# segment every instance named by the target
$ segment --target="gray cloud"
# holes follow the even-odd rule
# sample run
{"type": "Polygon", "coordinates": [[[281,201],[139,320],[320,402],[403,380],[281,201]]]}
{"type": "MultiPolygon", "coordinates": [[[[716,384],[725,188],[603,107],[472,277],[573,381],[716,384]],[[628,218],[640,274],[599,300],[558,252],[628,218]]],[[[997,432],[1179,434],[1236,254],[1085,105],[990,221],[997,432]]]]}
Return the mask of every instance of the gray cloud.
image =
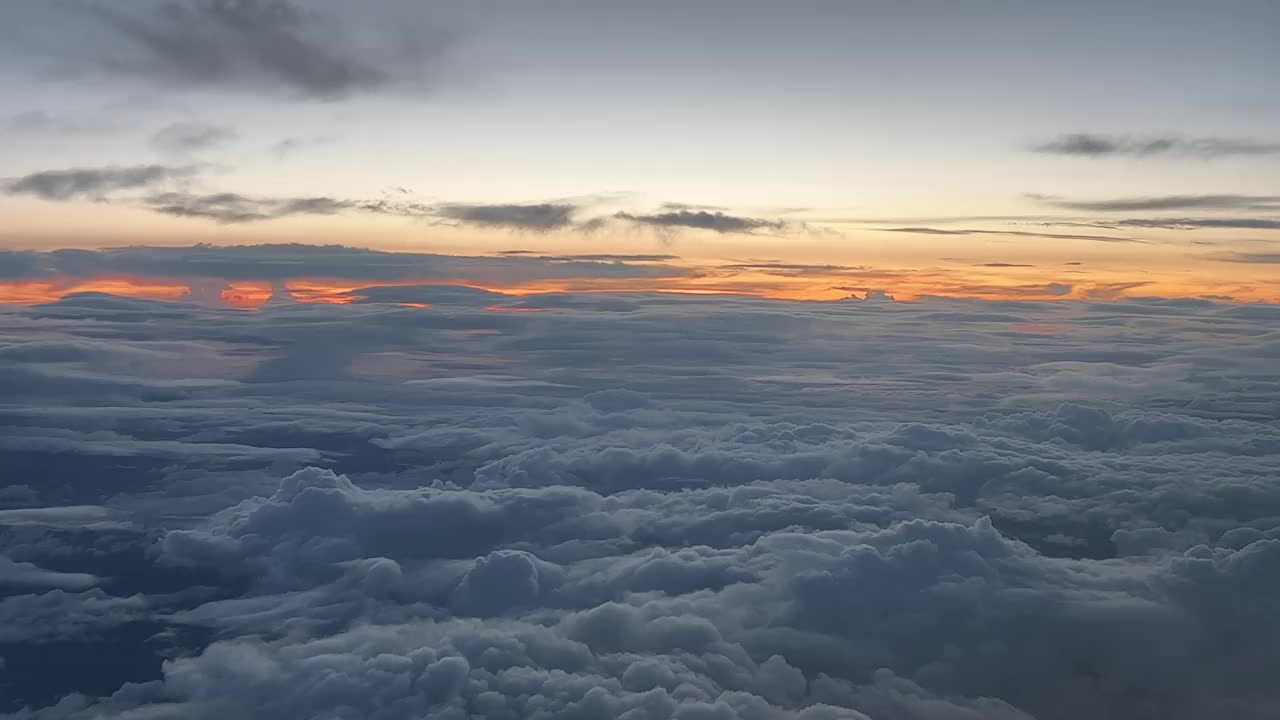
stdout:
{"type": "Polygon", "coordinates": [[[207,219],[226,224],[263,221],[298,215],[332,215],[361,207],[358,203],[326,197],[270,198],[251,197],[235,193],[196,194],[177,192],[166,192],[149,196],[145,201],[147,207],[158,213],[178,217],[207,219]]]}
{"type": "Polygon", "coordinates": [[[1103,242],[1143,242],[1133,238],[1117,236],[1082,234],[1070,234],[1007,230],[957,229],[947,229],[928,227],[900,227],[898,228],[876,228],[881,231],[901,233],[956,236],[979,235],[994,235],[1056,239],[1085,240],[1103,242]]]}
{"type": "Polygon", "coordinates": [[[1129,156],[1141,158],[1164,155],[1180,155],[1204,158],[1213,158],[1231,156],[1256,156],[1280,154],[1280,143],[1270,143],[1247,140],[1218,138],[1186,138],[1174,136],[1134,137],[1086,133],[1075,133],[1061,136],[1053,140],[1032,146],[1034,152],[1059,155],[1089,157],[1129,156]]]}
{"type": "Polygon", "coordinates": [[[573,224],[574,215],[579,209],[576,205],[564,203],[541,203],[537,204],[445,204],[435,208],[435,214],[442,218],[470,225],[522,230],[547,231],[568,228],[573,224]]]}
{"type": "Polygon", "coordinates": [[[98,117],[92,117],[50,113],[42,110],[30,110],[11,116],[0,124],[0,132],[17,134],[38,133],[77,134],[96,133],[112,129],[115,125],[111,121],[98,117]]]}
{"type": "Polygon", "coordinates": [[[1280,219],[1272,218],[1203,218],[1133,218],[1098,224],[1096,226],[1115,227],[1126,227],[1164,229],[1186,229],[1209,228],[1244,229],[1280,229],[1280,219]]]}
{"type": "Polygon", "coordinates": [[[627,212],[618,212],[613,217],[620,220],[660,228],[687,228],[708,230],[720,233],[749,233],[759,230],[781,231],[786,225],[783,221],[763,219],[732,215],[719,211],[695,210],[674,210],[674,211],[651,214],[635,214],[627,212]]]}
{"type": "Polygon", "coordinates": [[[111,193],[124,190],[136,190],[175,180],[188,178],[195,174],[197,168],[190,166],[138,165],[134,166],[91,168],[77,168],[36,172],[7,182],[4,186],[5,192],[12,195],[33,195],[47,200],[62,201],[84,198],[100,199],[111,193]]]}
{"type": "Polygon", "coordinates": [[[1063,210],[1109,212],[1134,212],[1152,210],[1176,210],[1199,209],[1230,210],[1280,210],[1280,196],[1262,195],[1210,194],[1117,198],[1094,200],[1070,200],[1050,195],[1030,193],[1026,197],[1041,204],[1063,210]]]}
{"type": "Polygon", "coordinates": [[[238,134],[231,126],[192,122],[179,122],[168,125],[152,135],[150,142],[152,146],[162,151],[179,153],[206,150],[226,143],[234,139],[238,134]]]}
{"type": "Polygon", "coordinates": [[[1214,260],[1237,263],[1258,264],[1280,264],[1280,253],[1247,253],[1233,252],[1231,253],[1221,253],[1211,256],[1214,260]]]}
{"type": "Polygon", "coordinates": [[[636,262],[662,262],[680,259],[680,256],[668,254],[627,254],[605,253],[562,255],[548,255],[539,251],[523,250],[507,250],[496,253],[503,256],[519,256],[536,257],[541,259],[561,261],[636,262]]]}
{"type": "Polygon", "coordinates": [[[171,2],[142,2],[123,4],[72,2],[65,5],[95,23],[97,32],[79,46],[59,48],[57,57],[61,71],[122,76],[165,86],[284,92],[304,97],[331,99],[392,89],[420,90],[426,87],[428,71],[447,45],[445,36],[427,26],[383,28],[377,43],[359,36],[349,28],[371,19],[365,15],[337,19],[287,0],[183,0],[171,2]]]}
{"type": "Polygon", "coordinates": [[[872,269],[866,266],[855,266],[832,264],[814,264],[771,262],[744,262],[719,265],[721,269],[733,271],[762,271],[770,274],[782,276],[803,277],[809,275],[824,275],[855,274],[872,269]]]}
{"type": "MultiPolygon", "coordinates": [[[[474,257],[423,253],[390,253],[351,247],[283,244],[220,247],[205,245],[189,247],[130,247],[100,250],[60,250],[48,252],[0,251],[0,278],[19,279],[137,275],[187,279],[252,280],[271,281],[310,278],[343,278],[377,284],[384,281],[421,280],[464,280],[502,282],[555,278],[640,277],[675,277],[691,271],[643,258],[629,262],[619,258],[586,259],[573,256],[529,256],[474,257]]],[[[320,198],[315,204],[322,210],[328,201],[320,198]]],[[[251,205],[250,212],[260,212],[260,208],[251,205]]]]}

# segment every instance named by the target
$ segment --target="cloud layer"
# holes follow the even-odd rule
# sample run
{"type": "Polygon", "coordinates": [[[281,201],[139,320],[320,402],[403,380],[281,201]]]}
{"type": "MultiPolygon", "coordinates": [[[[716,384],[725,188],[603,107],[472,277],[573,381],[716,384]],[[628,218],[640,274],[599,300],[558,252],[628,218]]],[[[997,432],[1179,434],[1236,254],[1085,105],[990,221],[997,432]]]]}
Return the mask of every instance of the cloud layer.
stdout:
{"type": "MultiPolygon", "coordinates": [[[[637,294],[508,296],[464,287],[390,288],[348,305],[269,304],[256,313],[91,294],[0,312],[0,464],[0,654],[11,671],[0,684],[4,708],[26,718],[227,717],[363,717],[836,718],[888,720],[1275,717],[1280,698],[1266,671],[1280,661],[1280,493],[1271,480],[1280,469],[1277,307],[1150,299],[1075,304],[942,300],[815,303],[637,294]]],[[[231,271],[239,256],[213,247],[207,254],[58,255],[58,262],[148,262],[231,271]]],[[[321,248],[304,262],[344,264],[391,277],[407,259],[321,248]]],[[[298,253],[262,248],[242,272],[287,274],[298,253]]]]}

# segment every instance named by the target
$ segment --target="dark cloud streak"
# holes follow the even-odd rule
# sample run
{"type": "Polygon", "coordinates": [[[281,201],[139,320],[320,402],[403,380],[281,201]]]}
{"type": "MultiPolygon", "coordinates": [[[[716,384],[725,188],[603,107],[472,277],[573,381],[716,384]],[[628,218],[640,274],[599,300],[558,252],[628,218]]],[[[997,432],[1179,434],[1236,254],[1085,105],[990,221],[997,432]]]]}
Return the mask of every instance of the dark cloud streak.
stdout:
{"type": "Polygon", "coordinates": [[[576,205],[565,203],[541,203],[537,204],[446,204],[436,208],[435,212],[438,217],[469,225],[520,230],[547,231],[569,228],[573,223],[573,218],[578,209],[576,205]]]}
{"type": "Polygon", "coordinates": [[[1098,212],[1129,212],[1198,209],[1227,210],[1261,210],[1265,211],[1280,210],[1280,196],[1268,195],[1206,194],[1114,198],[1091,200],[1071,200],[1051,195],[1028,193],[1026,197],[1040,204],[1063,210],[1098,212]]]}
{"type": "Polygon", "coordinates": [[[720,233],[749,233],[759,230],[781,231],[787,225],[782,221],[731,215],[720,211],[692,210],[674,210],[674,211],[652,214],[635,214],[627,212],[618,212],[613,217],[620,220],[658,228],[684,228],[708,230],[720,233]]]}
{"type": "Polygon", "coordinates": [[[1280,154],[1280,143],[1268,143],[1249,140],[1218,138],[1186,138],[1174,136],[1141,137],[1137,138],[1121,136],[1087,133],[1075,133],[1061,136],[1053,140],[1032,146],[1031,150],[1036,153],[1092,158],[1122,156],[1144,158],[1166,155],[1176,155],[1206,158],[1237,156],[1260,156],[1280,154]]]}
{"type": "Polygon", "coordinates": [[[1083,234],[1044,233],[1038,232],[1006,230],[958,229],[945,229],[929,227],[900,227],[896,228],[877,228],[882,231],[898,233],[955,236],[984,235],[997,235],[1053,239],[1084,240],[1117,243],[1139,243],[1143,241],[1127,237],[1083,234]]]}
{"type": "Polygon", "coordinates": [[[101,199],[109,193],[125,190],[137,190],[173,180],[187,178],[195,174],[196,168],[192,166],[139,165],[124,167],[77,168],[36,172],[9,182],[3,187],[9,195],[32,195],[46,200],[61,201],[86,198],[101,199]]]}

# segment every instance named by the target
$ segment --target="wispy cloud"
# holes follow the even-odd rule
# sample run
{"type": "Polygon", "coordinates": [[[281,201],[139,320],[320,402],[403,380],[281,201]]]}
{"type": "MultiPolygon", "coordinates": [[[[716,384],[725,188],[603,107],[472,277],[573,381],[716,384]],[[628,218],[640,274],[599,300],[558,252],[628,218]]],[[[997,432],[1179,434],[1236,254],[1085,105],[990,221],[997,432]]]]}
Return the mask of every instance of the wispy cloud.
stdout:
{"type": "Polygon", "coordinates": [[[1250,253],[1230,252],[1208,256],[1215,260],[1225,262],[1251,264],[1280,264],[1280,253],[1275,252],[1267,253],[1250,253]]]}
{"type": "Polygon", "coordinates": [[[1144,158],[1166,155],[1177,155],[1204,158],[1213,158],[1231,156],[1258,156],[1280,154],[1280,144],[1242,139],[1216,138],[1189,138],[1174,136],[1135,137],[1089,133],[1076,133],[1063,135],[1049,141],[1033,145],[1030,150],[1038,153],[1093,158],[1122,156],[1144,158]]]}
{"type": "Polygon", "coordinates": [[[786,225],[784,221],[732,215],[719,211],[695,210],[672,210],[672,211],[650,214],[636,214],[628,212],[617,212],[613,218],[641,225],[667,229],[684,228],[707,230],[719,233],[749,233],[759,230],[781,231],[786,225]]]}
{"type": "Polygon", "coordinates": [[[558,255],[529,250],[506,250],[500,251],[496,255],[505,256],[530,257],[544,260],[561,261],[616,262],[663,262],[681,259],[680,256],[669,254],[624,254],[606,253],[558,255]]]}
{"type": "MultiPolygon", "coordinates": [[[[169,2],[96,3],[85,0],[69,0],[62,6],[95,23],[91,41],[50,49],[64,73],[126,77],[160,86],[278,92],[311,98],[334,99],[391,89],[422,90],[429,86],[428,72],[450,44],[448,34],[419,22],[410,30],[403,27],[379,27],[379,39],[372,43],[352,30],[350,19],[340,19],[288,0],[176,0],[169,2]]],[[[369,20],[366,13],[356,20],[369,20]]]]}
{"type": "Polygon", "coordinates": [[[575,213],[579,210],[578,206],[567,203],[540,203],[536,204],[445,204],[435,208],[435,216],[467,225],[523,230],[548,231],[567,228],[573,225],[575,213]]]}
{"type": "Polygon", "coordinates": [[[85,198],[100,199],[112,192],[141,189],[169,181],[191,177],[198,170],[193,166],[138,165],[123,167],[77,168],[36,172],[8,182],[3,186],[6,193],[13,195],[33,195],[47,200],[60,201],[85,198]]]}
{"type": "Polygon", "coordinates": [[[900,233],[953,236],[992,235],[1041,238],[1050,239],[1083,240],[1105,242],[1139,243],[1143,241],[1128,237],[1087,234],[1050,233],[1027,231],[1005,230],[967,229],[946,229],[930,227],[899,227],[895,228],[877,228],[882,231],[900,233]]]}
{"type": "Polygon", "coordinates": [[[234,193],[195,194],[178,192],[167,192],[149,196],[145,201],[145,205],[155,212],[170,216],[207,219],[226,224],[263,221],[298,215],[332,215],[358,208],[352,201],[323,197],[269,198],[252,197],[234,193]]]}
{"type": "Polygon", "coordinates": [[[152,135],[150,144],[161,151],[179,153],[191,152],[209,149],[226,143],[236,138],[237,134],[232,126],[197,122],[178,122],[166,126],[152,135]]]}
{"type": "Polygon", "coordinates": [[[42,110],[30,110],[10,116],[0,123],[0,131],[13,134],[60,134],[73,135],[95,133],[110,130],[115,127],[114,123],[100,116],[83,116],[68,114],[55,114],[42,110]]]}
{"type": "Polygon", "coordinates": [[[1083,297],[1087,299],[1098,300],[1114,300],[1124,297],[1127,291],[1151,285],[1151,281],[1130,281],[1126,282],[1116,282],[1095,284],[1084,290],[1083,297]]]}
{"type": "Polygon", "coordinates": [[[1204,194],[1129,197],[1076,200],[1038,193],[1027,193],[1026,197],[1042,205],[1063,210],[1101,212],[1129,212],[1175,210],[1223,210],[1280,211],[1280,195],[1204,194]]]}
{"type": "Polygon", "coordinates": [[[1101,223],[1094,225],[1101,227],[1122,227],[1164,229],[1181,229],[1179,230],[1206,228],[1233,229],[1256,229],[1263,230],[1280,229],[1280,219],[1272,218],[1226,218],[1134,218],[1119,220],[1109,223],[1101,223]]]}

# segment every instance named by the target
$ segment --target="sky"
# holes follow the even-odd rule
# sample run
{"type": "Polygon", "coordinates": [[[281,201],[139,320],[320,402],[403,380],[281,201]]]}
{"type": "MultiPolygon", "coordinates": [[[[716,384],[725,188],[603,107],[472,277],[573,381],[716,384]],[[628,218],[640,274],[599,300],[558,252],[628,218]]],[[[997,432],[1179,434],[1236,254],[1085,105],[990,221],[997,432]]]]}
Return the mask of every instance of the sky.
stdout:
{"type": "MultiPolygon", "coordinates": [[[[644,289],[729,292],[837,300],[857,286],[908,299],[925,295],[1059,298],[1135,295],[1275,300],[1280,194],[1280,95],[1275,80],[1280,13],[1274,2],[798,2],[374,2],[194,0],[171,2],[17,1],[0,8],[0,144],[0,248],[38,253],[70,248],[304,243],[447,255],[488,256],[516,249],[548,255],[668,255],[669,276],[650,279],[644,289]]],[[[10,275],[0,295],[13,302],[130,281],[135,288],[187,282],[179,278],[10,275]]],[[[497,290],[530,291],[548,287],[512,280],[497,290]]],[[[567,272],[557,287],[587,288],[586,280],[567,272]]]]}
{"type": "Polygon", "coordinates": [[[0,720],[1276,720],[1280,711],[1280,271],[1280,2],[742,2],[202,0],[4,0],[0,18],[0,720]]]}

